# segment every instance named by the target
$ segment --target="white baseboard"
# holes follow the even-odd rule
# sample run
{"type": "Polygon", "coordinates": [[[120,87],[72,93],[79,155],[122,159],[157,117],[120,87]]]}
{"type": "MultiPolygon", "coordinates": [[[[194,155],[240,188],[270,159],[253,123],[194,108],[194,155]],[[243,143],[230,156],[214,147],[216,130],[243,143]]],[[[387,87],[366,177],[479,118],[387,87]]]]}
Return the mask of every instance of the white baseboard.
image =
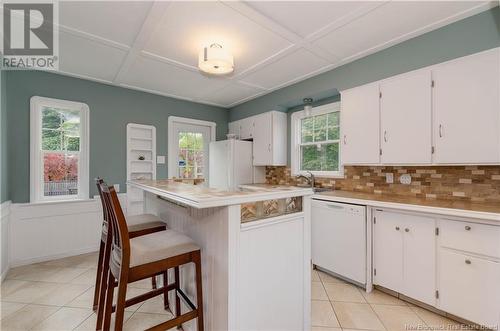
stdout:
{"type": "MultiPolygon", "coordinates": [[[[97,251],[101,237],[102,219],[102,209],[100,199],[89,199],[87,200],[58,202],[54,203],[36,203],[10,204],[10,229],[8,238],[9,266],[13,267],[35,263],[97,251]]],[[[126,206],[126,194],[119,194],[121,205],[126,206]]]]}
{"type": "Polygon", "coordinates": [[[1,245],[0,250],[0,271],[1,275],[0,278],[0,282],[4,280],[10,268],[9,250],[10,236],[10,227],[11,201],[6,201],[0,204],[0,241],[1,245]]]}

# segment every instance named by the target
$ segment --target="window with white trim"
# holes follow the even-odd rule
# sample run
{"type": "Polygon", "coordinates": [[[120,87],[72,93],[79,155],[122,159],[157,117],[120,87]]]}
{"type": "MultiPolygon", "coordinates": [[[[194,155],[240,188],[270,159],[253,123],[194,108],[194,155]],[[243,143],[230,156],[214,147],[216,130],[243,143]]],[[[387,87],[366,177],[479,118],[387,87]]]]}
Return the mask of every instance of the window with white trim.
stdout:
{"type": "Polygon", "coordinates": [[[31,149],[30,154],[30,202],[61,200],[88,199],[89,189],[88,171],[89,167],[88,156],[88,106],[84,103],[40,97],[32,97],[30,101],[31,105],[30,119],[31,123],[30,138],[31,149]]]}
{"type": "Polygon", "coordinates": [[[292,173],[297,174],[303,173],[309,171],[316,175],[327,176],[342,176],[342,172],[340,160],[340,104],[338,102],[317,107],[313,107],[311,114],[308,117],[303,111],[299,111],[292,114],[291,118],[292,122],[292,133],[291,137],[292,145],[291,151],[292,173]]]}

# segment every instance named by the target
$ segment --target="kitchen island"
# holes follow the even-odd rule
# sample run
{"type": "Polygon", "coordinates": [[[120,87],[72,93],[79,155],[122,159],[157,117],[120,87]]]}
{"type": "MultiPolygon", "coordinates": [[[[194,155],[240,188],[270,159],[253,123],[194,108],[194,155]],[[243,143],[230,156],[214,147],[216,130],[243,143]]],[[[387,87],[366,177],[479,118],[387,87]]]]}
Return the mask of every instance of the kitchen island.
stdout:
{"type": "MultiPolygon", "coordinates": [[[[176,182],[172,180],[134,180],[128,182],[129,187],[142,190],[144,197],[144,212],[155,214],[167,223],[168,228],[184,233],[193,239],[202,248],[203,292],[204,298],[205,330],[213,331],[232,330],[310,330],[310,284],[311,280],[310,249],[310,198],[313,193],[311,188],[260,186],[246,186],[237,191],[226,191],[176,182]]],[[[195,294],[194,268],[189,265],[181,268],[181,286],[190,297],[195,294]]],[[[184,329],[194,330],[195,322],[184,324],[184,329]]]]}

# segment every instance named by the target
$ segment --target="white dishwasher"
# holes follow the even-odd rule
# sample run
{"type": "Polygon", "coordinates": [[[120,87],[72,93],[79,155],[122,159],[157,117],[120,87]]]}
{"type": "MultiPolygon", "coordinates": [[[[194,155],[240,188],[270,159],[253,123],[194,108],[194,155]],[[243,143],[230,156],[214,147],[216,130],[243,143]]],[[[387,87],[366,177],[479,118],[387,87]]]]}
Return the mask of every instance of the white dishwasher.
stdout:
{"type": "Polygon", "coordinates": [[[367,266],[366,251],[367,235],[366,206],[357,205],[320,200],[314,198],[312,201],[312,216],[311,220],[312,234],[312,260],[313,264],[320,268],[338,275],[342,277],[353,281],[361,285],[366,286],[366,270],[367,266]]]}

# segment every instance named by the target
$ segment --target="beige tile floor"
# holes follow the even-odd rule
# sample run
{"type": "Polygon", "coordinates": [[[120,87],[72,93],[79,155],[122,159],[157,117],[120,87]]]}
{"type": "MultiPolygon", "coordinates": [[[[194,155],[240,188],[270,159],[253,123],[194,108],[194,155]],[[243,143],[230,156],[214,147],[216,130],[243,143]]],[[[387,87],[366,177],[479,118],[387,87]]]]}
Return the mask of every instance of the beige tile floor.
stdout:
{"type": "MultiPolygon", "coordinates": [[[[96,317],[91,308],[93,297],[97,258],[95,253],[66,258],[11,269],[1,286],[0,299],[1,312],[0,317],[0,329],[5,331],[16,330],[95,330],[96,317]]],[[[378,291],[368,294],[356,287],[319,271],[312,270],[312,331],[327,331],[378,330],[382,331],[405,330],[405,324],[422,328],[451,329],[460,324],[421,308],[417,307],[378,291]]],[[[157,297],[126,309],[124,330],[143,330],[173,317],[170,312],[162,309],[162,297],[157,297]]],[[[135,296],[148,290],[151,284],[149,279],[128,285],[128,296],[135,296]]]]}
{"type": "Polygon", "coordinates": [[[417,330],[460,330],[461,324],[401,300],[377,290],[369,294],[362,289],[320,271],[313,270],[312,277],[312,331],[342,331],[364,330],[387,331],[409,330],[413,327],[417,330]]]}

